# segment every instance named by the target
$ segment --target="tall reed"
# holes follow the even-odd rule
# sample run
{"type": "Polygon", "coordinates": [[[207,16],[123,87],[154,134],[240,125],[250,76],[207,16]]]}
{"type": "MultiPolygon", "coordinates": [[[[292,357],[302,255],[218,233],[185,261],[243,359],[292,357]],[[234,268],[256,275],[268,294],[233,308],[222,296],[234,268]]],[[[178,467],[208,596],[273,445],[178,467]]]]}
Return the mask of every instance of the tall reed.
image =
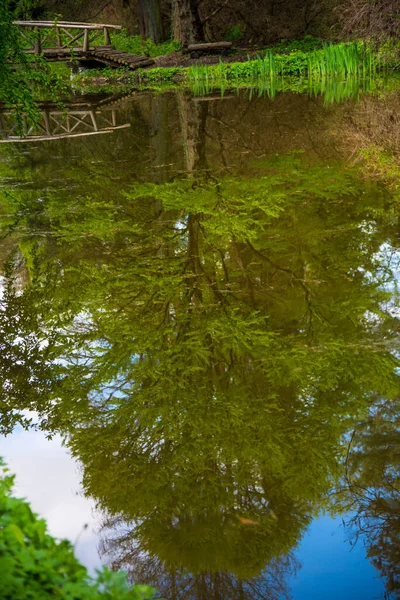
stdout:
{"type": "Polygon", "coordinates": [[[329,77],[336,76],[343,77],[355,75],[365,77],[375,74],[377,66],[376,58],[370,48],[359,42],[353,42],[333,45],[324,45],[322,50],[316,50],[308,56],[308,73],[310,77],[329,77]]]}
{"type": "Polygon", "coordinates": [[[334,44],[325,44],[321,50],[316,50],[308,54],[302,53],[294,55],[279,55],[275,56],[271,50],[267,50],[264,54],[240,63],[224,63],[220,61],[218,65],[206,65],[199,63],[189,68],[188,74],[191,85],[204,91],[211,90],[217,88],[225,89],[230,86],[237,85],[241,82],[247,81],[250,87],[268,89],[273,95],[278,76],[307,74],[311,89],[314,84],[320,87],[319,83],[329,79],[341,80],[348,78],[363,80],[374,76],[378,66],[376,55],[368,46],[360,42],[334,44]]]}

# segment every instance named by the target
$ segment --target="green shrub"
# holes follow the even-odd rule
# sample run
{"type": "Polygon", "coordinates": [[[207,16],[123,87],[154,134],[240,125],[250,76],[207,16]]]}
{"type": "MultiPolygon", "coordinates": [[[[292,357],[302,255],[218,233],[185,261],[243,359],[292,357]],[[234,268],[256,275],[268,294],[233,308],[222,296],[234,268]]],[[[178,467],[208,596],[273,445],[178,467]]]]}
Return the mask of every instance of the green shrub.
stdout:
{"type": "Polygon", "coordinates": [[[297,40],[282,40],[277,44],[276,44],[270,49],[275,53],[287,53],[297,51],[305,52],[309,52],[322,47],[323,43],[321,38],[310,35],[306,35],[303,39],[297,40]]]}
{"type": "Polygon", "coordinates": [[[136,55],[144,55],[154,57],[169,54],[176,51],[180,48],[180,43],[173,40],[166,41],[161,44],[156,44],[149,39],[145,40],[139,36],[132,35],[128,35],[126,31],[122,30],[121,32],[111,34],[111,44],[118,50],[136,55]]]}
{"type": "Polygon", "coordinates": [[[243,38],[246,30],[246,25],[243,23],[239,23],[232,25],[227,31],[225,36],[226,40],[234,42],[243,38]]]}
{"type": "Polygon", "coordinates": [[[57,541],[47,533],[46,522],[34,514],[26,501],[12,496],[13,476],[7,474],[8,470],[0,458],[0,600],[144,600],[154,597],[154,590],[148,586],[128,586],[125,572],[112,572],[105,567],[98,571],[95,578],[89,577],[86,569],[75,557],[73,547],[68,540],[57,541]]]}

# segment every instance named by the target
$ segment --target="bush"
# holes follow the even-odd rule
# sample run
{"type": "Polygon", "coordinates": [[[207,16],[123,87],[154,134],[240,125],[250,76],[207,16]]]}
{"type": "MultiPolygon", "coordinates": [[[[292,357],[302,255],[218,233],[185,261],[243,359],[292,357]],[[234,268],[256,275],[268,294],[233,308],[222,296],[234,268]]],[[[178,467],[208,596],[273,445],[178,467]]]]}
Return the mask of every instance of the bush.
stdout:
{"type": "Polygon", "coordinates": [[[139,36],[126,34],[128,33],[124,29],[120,32],[111,34],[111,42],[116,49],[136,55],[144,55],[154,57],[165,55],[175,52],[180,48],[180,43],[173,40],[166,41],[161,44],[156,44],[150,39],[145,40],[139,36]]]}
{"type": "Polygon", "coordinates": [[[12,496],[13,476],[7,474],[8,470],[0,460],[0,600],[144,600],[154,597],[154,590],[148,586],[128,586],[125,572],[112,572],[105,567],[98,571],[95,578],[89,577],[86,569],[75,557],[73,547],[68,540],[57,541],[47,533],[46,522],[31,511],[29,504],[24,500],[12,496]]]}
{"type": "Polygon", "coordinates": [[[237,23],[229,28],[226,33],[226,40],[234,42],[242,39],[244,36],[246,29],[246,25],[243,23],[237,23]]]}
{"type": "Polygon", "coordinates": [[[282,40],[278,43],[274,45],[271,49],[274,53],[287,53],[299,51],[304,52],[309,52],[318,49],[322,48],[323,42],[321,38],[315,37],[311,35],[305,35],[303,39],[287,41],[289,40],[282,40]]]}

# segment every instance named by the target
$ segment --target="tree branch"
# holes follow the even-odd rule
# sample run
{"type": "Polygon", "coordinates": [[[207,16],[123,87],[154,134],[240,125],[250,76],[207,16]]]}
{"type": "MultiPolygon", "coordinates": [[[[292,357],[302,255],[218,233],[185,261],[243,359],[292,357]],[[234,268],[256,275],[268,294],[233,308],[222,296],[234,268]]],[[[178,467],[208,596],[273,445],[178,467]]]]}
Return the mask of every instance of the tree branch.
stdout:
{"type": "Polygon", "coordinates": [[[228,4],[229,0],[225,0],[225,2],[221,5],[215,9],[215,10],[202,20],[202,24],[204,25],[207,22],[221,10],[228,4]]]}

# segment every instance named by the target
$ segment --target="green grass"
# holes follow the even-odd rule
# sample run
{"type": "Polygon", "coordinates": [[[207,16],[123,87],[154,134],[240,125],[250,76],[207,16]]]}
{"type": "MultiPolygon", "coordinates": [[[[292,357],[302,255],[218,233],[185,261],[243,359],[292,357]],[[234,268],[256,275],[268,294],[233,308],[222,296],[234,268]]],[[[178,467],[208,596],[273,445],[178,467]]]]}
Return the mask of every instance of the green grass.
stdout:
{"type": "MultiPolygon", "coordinates": [[[[247,61],[226,63],[221,61],[214,65],[207,65],[200,62],[188,68],[177,67],[144,69],[133,72],[117,70],[107,72],[110,82],[131,84],[136,87],[159,90],[184,85],[191,88],[196,95],[203,95],[219,89],[223,95],[225,90],[246,87],[252,89],[256,93],[273,97],[278,89],[283,91],[288,80],[298,80],[297,84],[290,83],[289,88],[301,89],[311,94],[323,94],[327,103],[342,101],[348,98],[358,98],[361,93],[369,92],[376,87],[377,72],[385,70],[387,63],[382,57],[360,41],[346,44],[326,45],[309,53],[294,49],[286,54],[275,54],[273,49],[268,49],[254,59],[249,57],[247,61]]],[[[104,79],[106,71],[87,72],[75,78],[74,82],[79,81],[84,85],[88,85],[96,78],[104,79]]]]}
{"type": "Polygon", "coordinates": [[[323,44],[323,40],[321,38],[310,35],[306,35],[304,38],[297,40],[287,40],[283,39],[278,43],[273,45],[270,49],[274,54],[282,54],[299,51],[304,52],[310,52],[322,48],[323,44]]]}
{"type": "Polygon", "coordinates": [[[144,41],[140,36],[132,35],[128,35],[124,29],[120,32],[116,33],[111,33],[111,43],[116,49],[136,55],[144,55],[152,57],[156,57],[172,53],[180,49],[180,42],[170,40],[166,41],[161,44],[156,44],[149,39],[144,41]]]}
{"type": "Polygon", "coordinates": [[[377,59],[376,54],[368,47],[359,41],[346,44],[343,43],[335,45],[324,45],[322,50],[316,50],[308,55],[308,72],[310,76],[325,77],[339,76],[342,77],[359,75],[363,77],[369,77],[375,74],[377,67],[377,59]]]}
{"type": "Polygon", "coordinates": [[[193,82],[202,81],[206,82],[212,79],[229,80],[239,78],[259,79],[264,81],[273,79],[278,76],[295,75],[307,75],[318,78],[356,76],[369,77],[374,75],[379,65],[375,54],[361,43],[355,41],[354,43],[331,45],[325,45],[322,49],[307,53],[300,51],[294,51],[289,54],[275,54],[269,49],[261,55],[242,63],[221,63],[217,66],[213,65],[209,66],[200,63],[189,68],[189,80],[193,82]]]}

